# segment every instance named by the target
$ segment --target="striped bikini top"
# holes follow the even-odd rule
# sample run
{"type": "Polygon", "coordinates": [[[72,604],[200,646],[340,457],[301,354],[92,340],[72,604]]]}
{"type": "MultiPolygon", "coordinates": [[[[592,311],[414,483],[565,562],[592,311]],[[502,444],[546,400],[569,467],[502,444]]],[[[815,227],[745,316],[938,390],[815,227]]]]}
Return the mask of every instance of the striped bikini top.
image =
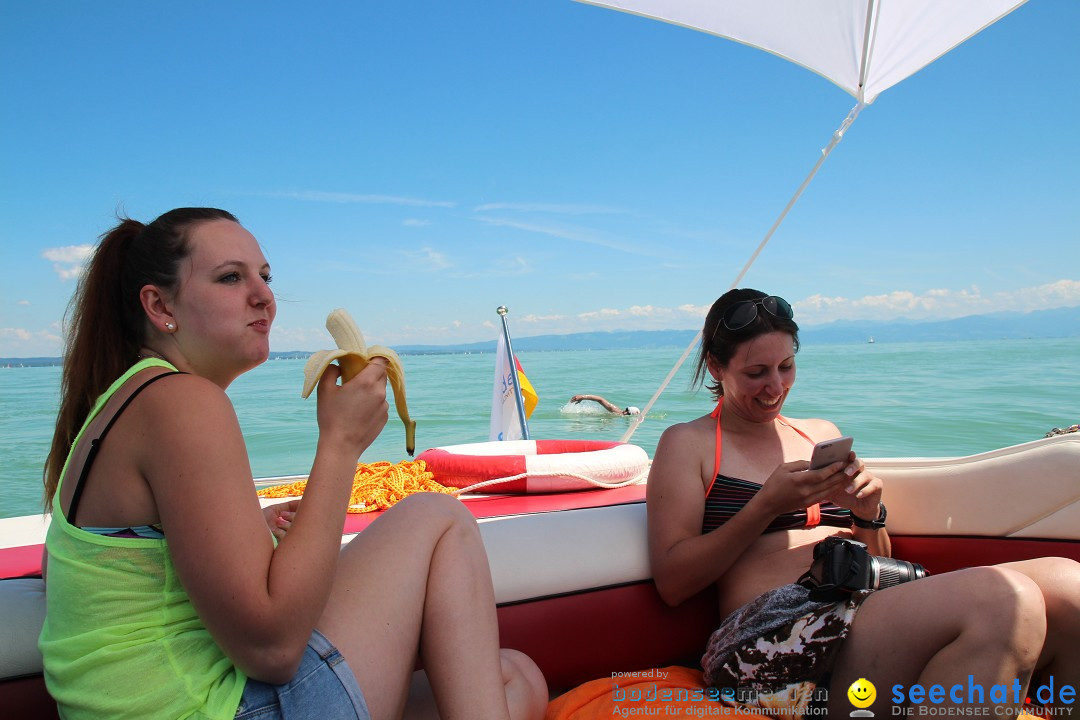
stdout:
{"type": "MultiPolygon", "coordinates": [[[[722,448],[720,414],[723,402],[721,398],[711,416],[716,418],[716,442],[713,480],[706,492],[702,531],[703,534],[723,525],[748,503],[761,488],[760,484],[719,474],[722,448]]],[[[815,526],[822,524],[829,526],[850,527],[852,523],[849,510],[830,503],[819,503],[805,509],[781,514],[774,519],[763,532],[769,532],[815,526]]],[[[813,445],[813,439],[778,415],[778,421],[792,429],[813,445]]]]}

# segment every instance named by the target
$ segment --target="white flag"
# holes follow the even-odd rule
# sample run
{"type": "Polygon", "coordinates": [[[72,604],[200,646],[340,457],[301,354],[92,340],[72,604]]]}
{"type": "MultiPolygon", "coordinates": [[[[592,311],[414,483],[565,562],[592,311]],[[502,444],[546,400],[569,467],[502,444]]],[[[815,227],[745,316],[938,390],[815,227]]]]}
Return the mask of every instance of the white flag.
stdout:
{"type": "Polygon", "coordinates": [[[499,334],[497,344],[489,440],[515,440],[524,438],[517,408],[512,376],[512,367],[504,336],[499,334]]]}

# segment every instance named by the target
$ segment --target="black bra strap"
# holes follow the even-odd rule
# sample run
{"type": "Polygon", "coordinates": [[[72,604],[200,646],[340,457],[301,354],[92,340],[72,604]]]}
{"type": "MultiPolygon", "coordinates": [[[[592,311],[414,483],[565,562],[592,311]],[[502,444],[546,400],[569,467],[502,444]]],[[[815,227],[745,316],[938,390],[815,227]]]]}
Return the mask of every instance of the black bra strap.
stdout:
{"type": "Polygon", "coordinates": [[[135,389],[123,403],[107,424],[98,437],[93,439],[75,488],[67,514],[68,523],[74,526],[78,506],[92,465],[104,439],[118,418],[142,390],[158,380],[171,375],[186,374],[179,371],[172,371],[159,374],[151,378],[135,389]]]}

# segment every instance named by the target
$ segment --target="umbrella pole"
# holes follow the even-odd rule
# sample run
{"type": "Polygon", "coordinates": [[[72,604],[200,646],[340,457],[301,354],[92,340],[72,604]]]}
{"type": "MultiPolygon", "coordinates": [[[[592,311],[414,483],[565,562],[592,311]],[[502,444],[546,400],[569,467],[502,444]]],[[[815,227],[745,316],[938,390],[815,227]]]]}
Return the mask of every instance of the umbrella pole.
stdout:
{"type": "MultiPolygon", "coordinates": [[[[777,229],[813,179],[829,155],[842,139],[844,134],[855,120],[866,104],[860,100],[849,113],[838,129],[834,132],[828,145],[822,149],[820,157],[764,237],[728,289],[737,287],[770,240],[777,229]]],[[[640,414],[633,417],[630,426],[621,438],[620,442],[628,442],[647,415],[657,400],[670,383],[701,337],[700,329],[640,414]]]]}
{"type": "Polygon", "coordinates": [[[821,152],[821,156],[817,161],[810,172],[796,191],[729,288],[736,288],[759,255],[771,239],[774,233],[815,176],[829,155],[842,139],[844,134],[854,121],[865,106],[860,100],[854,107],[833,135],[829,143],[821,152]]]}

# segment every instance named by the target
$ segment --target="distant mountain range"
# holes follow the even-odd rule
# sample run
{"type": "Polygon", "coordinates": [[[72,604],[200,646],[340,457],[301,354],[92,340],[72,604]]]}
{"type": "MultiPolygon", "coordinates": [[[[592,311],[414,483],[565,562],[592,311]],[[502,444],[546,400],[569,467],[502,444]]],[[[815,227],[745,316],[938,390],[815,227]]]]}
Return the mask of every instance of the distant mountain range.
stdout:
{"type": "Polygon", "coordinates": [[[1080,336],[1080,306],[1068,308],[1058,308],[1027,313],[1007,312],[970,316],[934,322],[897,320],[887,323],[860,321],[839,321],[807,328],[799,335],[808,342],[828,343],[865,342],[872,336],[876,342],[894,342],[1056,338],[1080,336]]]}
{"type": "MultiPolygon", "coordinates": [[[[1024,313],[1012,312],[977,315],[935,322],[897,320],[886,323],[867,321],[839,321],[822,325],[804,327],[800,331],[800,340],[810,344],[865,343],[872,338],[879,343],[1048,338],[1080,336],[1080,306],[1024,313]]],[[[696,330],[663,330],[659,331],[626,331],[596,332],[511,338],[515,351],[592,350],[639,348],[685,347],[695,335],[696,330]]],[[[424,345],[400,346],[397,351],[408,354],[479,353],[495,352],[495,340],[476,343],[444,346],[424,345]]]]}
{"type": "MultiPolygon", "coordinates": [[[[811,344],[866,343],[872,338],[878,343],[1051,338],[1080,336],[1080,306],[1022,313],[1008,312],[971,316],[934,322],[898,320],[885,323],[868,321],[839,321],[822,325],[803,327],[800,332],[801,341],[811,344]]],[[[616,331],[518,337],[512,339],[515,351],[598,350],[645,348],[685,347],[695,335],[695,330],[661,330],[657,331],[616,331]]],[[[431,354],[494,353],[495,339],[483,342],[449,345],[404,345],[395,347],[400,354],[431,354]]],[[[54,365],[59,363],[59,358],[0,358],[0,366],[54,365]]],[[[310,351],[271,352],[271,358],[302,358],[310,355],[310,351]]]]}
{"type": "MultiPolygon", "coordinates": [[[[597,350],[643,348],[661,348],[687,345],[696,331],[690,330],[660,330],[656,331],[610,331],[524,337],[512,337],[514,352],[566,350],[597,350]]],[[[410,354],[477,353],[495,353],[496,340],[489,341],[447,346],[425,345],[400,346],[395,348],[399,353],[410,354]]]]}

